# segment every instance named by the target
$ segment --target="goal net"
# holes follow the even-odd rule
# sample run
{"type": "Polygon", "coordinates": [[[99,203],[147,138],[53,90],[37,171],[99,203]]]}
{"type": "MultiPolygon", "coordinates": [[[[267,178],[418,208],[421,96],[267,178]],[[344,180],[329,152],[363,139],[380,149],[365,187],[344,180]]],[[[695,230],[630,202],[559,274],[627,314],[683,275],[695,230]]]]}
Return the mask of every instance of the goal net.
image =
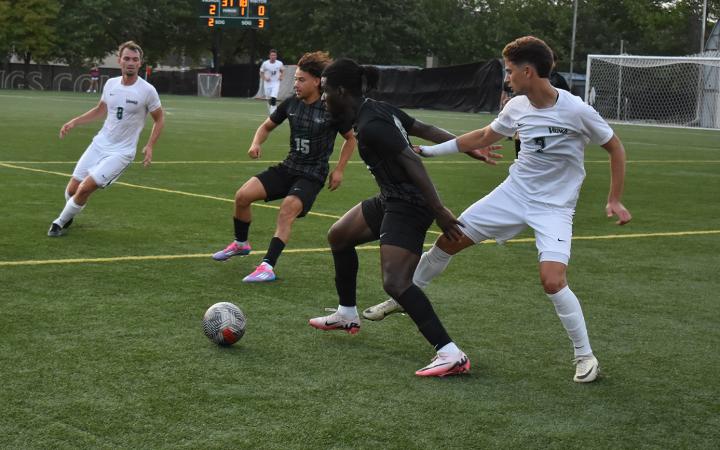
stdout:
{"type": "Polygon", "coordinates": [[[222,75],[217,73],[198,73],[197,77],[198,96],[209,97],[221,97],[222,83],[222,75]]]}
{"type": "Polygon", "coordinates": [[[684,127],[720,129],[720,53],[715,52],[687,57],[668,57],[617,55],[588,55],[585,92],[585,98],[607,121],[684,127]]]}

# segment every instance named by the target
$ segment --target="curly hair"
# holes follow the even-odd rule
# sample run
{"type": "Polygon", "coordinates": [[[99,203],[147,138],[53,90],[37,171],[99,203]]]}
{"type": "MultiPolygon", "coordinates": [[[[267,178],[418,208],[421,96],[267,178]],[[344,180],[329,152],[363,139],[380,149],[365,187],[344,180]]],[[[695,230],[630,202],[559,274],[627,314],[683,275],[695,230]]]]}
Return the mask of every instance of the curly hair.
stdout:
{"type": "Polygon", "coordinates": [[[533,66],[541,78],[548,78],[554,63],[552,49],[542,40],[533,36],[523,36],[507,44],[503,50],[502,56],[514,64],[528,64],[533,66]]]}
{"type": "Polygon", "coordinates": [[[327,52],[318,51],[314,52],[309,52],[304,54],[299,60],[297,64],[298,68],[303,71],[308,73],[317,78],[320,78],[325,68],[332,63],[332,60],[327,52]]]}

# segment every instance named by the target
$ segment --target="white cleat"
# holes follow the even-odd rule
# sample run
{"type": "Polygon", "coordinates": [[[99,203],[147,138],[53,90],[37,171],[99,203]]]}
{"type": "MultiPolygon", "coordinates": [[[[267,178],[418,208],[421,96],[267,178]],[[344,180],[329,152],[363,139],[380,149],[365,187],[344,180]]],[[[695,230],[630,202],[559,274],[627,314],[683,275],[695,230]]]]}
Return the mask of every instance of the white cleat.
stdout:
{"type": "Polygon", "coordinates": [[[579,356],[574,359],[574,363],[576,366],[576,371],[573,380],[579,383],[588,383],[596,380],[600,372],[599,363],[593,354],[588,355],[579,356]]]}
{"type": "Polygon", "coordinates": [[[437,353],[430,364],[414,372],[417,376],[430,377],[443,377],[451,375],[455,375],[469,373],[470,369],[470,362],[467,356],[463,352],[457,353],[437,353]]]}
{"type": "Polygon", "coordinates": [[[382,320],[390,314],[404,312],[404,310],[400,304],[392,298],[390,298],[383,302],[368,308],[363,311],[362,314],[364,318],[370,320],[374,321],[378,321],[382,320]]]}
{"type": "Polygon", "coordinates": [[[317,317],[309,320],[309,325],[317,329],[328,331],[331,330],[337,330],[344,331],[350,334],[357,334],[360,330],[361,323],[358,316],[351,317],[347,317],[336,312],[327,316],[317,317]]]}

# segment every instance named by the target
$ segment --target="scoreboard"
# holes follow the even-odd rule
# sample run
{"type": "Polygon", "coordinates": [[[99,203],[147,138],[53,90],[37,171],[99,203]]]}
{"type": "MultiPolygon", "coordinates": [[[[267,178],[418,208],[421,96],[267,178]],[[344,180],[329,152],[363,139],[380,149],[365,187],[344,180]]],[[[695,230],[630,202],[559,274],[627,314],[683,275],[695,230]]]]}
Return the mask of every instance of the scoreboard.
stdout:
{"type": "Polygon", "coordinates": [[[266,27],[269,19],[268,0],[200,0],[200,18],[206,27],[247,27],[261,29],[266,27]]]}

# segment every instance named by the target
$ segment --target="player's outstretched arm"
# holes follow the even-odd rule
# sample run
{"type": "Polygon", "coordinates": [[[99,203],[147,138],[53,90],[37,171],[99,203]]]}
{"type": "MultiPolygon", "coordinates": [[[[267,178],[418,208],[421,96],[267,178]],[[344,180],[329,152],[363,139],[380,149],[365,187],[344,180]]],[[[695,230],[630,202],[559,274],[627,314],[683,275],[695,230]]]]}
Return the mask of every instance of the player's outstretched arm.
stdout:
{"type": "Polygon", "coordinates": [[[624,206],[621,201],[624,187],[625,169],[625,164],[626,158],[623,144],[617,136],[615,134],[609,141],[601,146],[609,153],[610,161],[611,177],[610,190],[606,207],[606,211],[607,217],[617,216],[618,220],[616,222],[617,225],[624,225],[632,220],[632,215],[624,206]]]}
{"type": "Polygon", "coordinates": [[[419,154],[426,157],[462,152],[475,159],[477,159],[491,165],[496,165],[496,161],[502,158],[501,154],[495,153],[495,151],[500,150],[501,146],[491,145],[500,140],[503,136],[493,130],[488,126],[484,128],[467,133],[455,139],[450,140],[434,146],[419,146],[414,150],[419,154]]]}
{"type": "Polygon", "coordinates": [[[96,106],[80,116],[74,118],[62,126],[59,133],[59,137],[62,139],[68,134],[70,130],[76,126],[85,124],[103,117],[107,114],[107,106],[102,100],[96,106]]]}
{"type": "Polygon", "coordinates": [[[151,163],[153,156],[153,148],[160,136],[164,127],[164,113],[162,107],[160,107],[149,113],[154,121],[151,133],[147,143],[143,149],[143,156],[144,154],[143,163],[144,167],[148,167],[151,163]]]}
{"type": "Polygon", "coordinates": [[[259,159],[261,156],[261,146],[267,139],[269,135],[278,125],[269,118],[267,118],[257,129],[250,147],[248,151],[248,155],[253,159],[259,159]]]}
{"type": "Polygon", "coordinates": [[[416,119],[415,121],[408,131],[409,134],[435,143],[441,143],[446,142],[455,138],[455,135],[445,130],[430,124],[424,123],[416,119]]]}
{"type": "Polygon", "coordinates": [[[341,185],[343,178],[345,168],[354,151],[357,142],[353,130],[351,129],[342,136],[346,140],[342,145],[338,163],[330,174],[329,176],[328,187],[331,191],[335,190],[341,185]]]}

